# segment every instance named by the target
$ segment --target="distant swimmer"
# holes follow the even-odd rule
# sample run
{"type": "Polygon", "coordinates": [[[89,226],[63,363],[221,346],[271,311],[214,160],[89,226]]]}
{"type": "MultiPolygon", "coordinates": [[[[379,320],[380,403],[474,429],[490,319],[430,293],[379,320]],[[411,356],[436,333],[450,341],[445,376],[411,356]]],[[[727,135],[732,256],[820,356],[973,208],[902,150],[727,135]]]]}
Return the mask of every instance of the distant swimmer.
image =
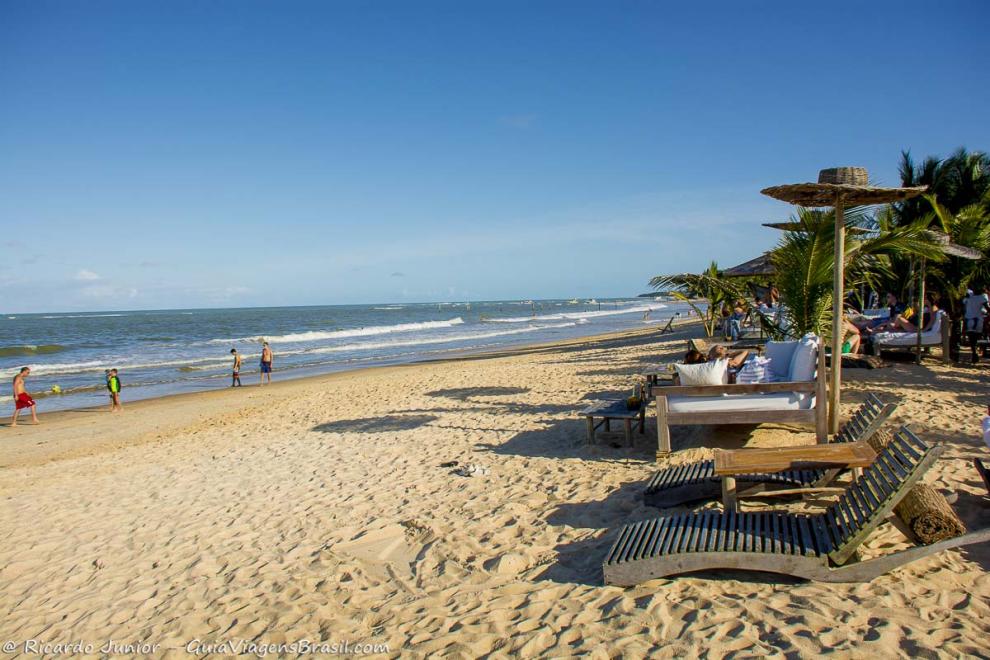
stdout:
{"type": "Polygon", "coordinates": [[[30,409],[33,422],[39,425],[39,421],[36,414],[36,403],[26,391],[25,382],[26,377],[30,375],[30,367],[23,367],[13,379],[13,395],[15,403],[15,410],[12,419],[11,427],[16,427],[18,416],[22,409],[30,409]]]}
{"type": "Polygon", "coordinates": [[[119,378],[117,369],[112,369],[107,372],[107,388],[109,392],[110,400],[110,412],[118,412],[122,411],[122,406],[120,400],[121,383],[119,378]]]}
{"type": "Polygon", "coordinates": [[[271,384],[271,378],[273,358],[273,354],[268,342],[263,342],[263,346],[260,363],[261,373],[261,385],[265,384],[267,376],[267,383],[271,384]]]}
{"type": "Polygon", "coordinates": [[[239,374],[242,362],[242,358],[235,348],[232,348],[230,352],[234,357],[232,376],[232,382],[231,387],[237,386],[241,386],[239,374]]]}

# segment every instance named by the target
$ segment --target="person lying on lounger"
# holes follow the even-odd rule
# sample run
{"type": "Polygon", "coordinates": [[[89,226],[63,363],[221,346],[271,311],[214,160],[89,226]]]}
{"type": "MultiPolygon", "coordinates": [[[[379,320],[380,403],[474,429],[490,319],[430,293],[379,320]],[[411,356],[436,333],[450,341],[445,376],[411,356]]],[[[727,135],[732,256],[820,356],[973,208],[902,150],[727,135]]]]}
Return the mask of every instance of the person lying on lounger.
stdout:
{"type": "Polygon", "coordinates": [[[749,350],[742,350],[731,352],[727,350],[725,346],[721,345],[717,345],[712,347],[708,354],[707,361],[711,361],[719,359],[728,359],[730,369],[739,369],[746,360],[749,354],[749,350]]]}
{"type": "Polygon", "coordinates": [[[861,340],[860,328],[851,322],[848,317],[844,315],[843,320],[843,327],[844,337],[843,335],[842,354],[848,353],[855,354],[860,352],[861,340]]]}
{"type": "Polygon", "coordinates": [[[729,360],[729,368],[734,369],[740,368],[745,361],[749,354],[749,350],[743,350],[732,352],[728,351],[725,346],[717,345],[712,347],[707,356],[699,351],[692,349],[687,352],[683,360],[683,364],[698,364],[720,359],[725,359],[729,360]]]}
{"type": "MultiPolygon", "coordinates": [[[[918,315],[916,312],[905,318],[904,314],[898,314],[892,318],[887,322],[880,325],[875,328],[865,330],[871,334],[882,332],[898,332],[913,333],[918,331],[918,315]]],[[[930,330],[934,322],[938,309],[933,296],[926,295],[925,300],[926,304],[924,308],[922,332],[926,332],[930,330]]]]}

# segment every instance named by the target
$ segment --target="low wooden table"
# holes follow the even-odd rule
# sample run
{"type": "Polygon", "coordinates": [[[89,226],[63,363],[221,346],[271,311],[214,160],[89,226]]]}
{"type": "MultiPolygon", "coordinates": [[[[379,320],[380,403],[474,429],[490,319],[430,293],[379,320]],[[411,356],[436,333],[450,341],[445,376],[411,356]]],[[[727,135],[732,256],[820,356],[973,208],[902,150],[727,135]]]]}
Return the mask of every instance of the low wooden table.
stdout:
{"type": "Polygon", "coordinates": [[[737,509],[736,476],[750,474],[780,472],[790,470],[813,469],[856,468],[868,467],[877,458],[874,450],[865,442],[854,442],[804,446],[772,448],[759,448],[715,451],[715,475],[722,477],[722,489],[723,503],[726,509],[737,509]]]}
{"type": "Polygon", "coordinates": [[[599,427],[604,426],[605,431],[610,431],[610,421],[614,419],[622,420],[624,425],[624,433],[626,442],[629,446],[633,446],[632,432],[633,420],[637,421],[639,433],[645,435],[645,418],[646,402],[642,401],[639,409],[629,410],[625,399],[599,402],[590,406],[582,411],[581,415],[587,418],[587,444],[593,444],[595,439],[595,432],[599,427]],[[600,418],[601,422],[595,423],[595,418],[600,418]]]}
{"type": "Polygon", "coordinates": [[[674,382],[674,372],[670,368],[668,364],[658,364],[656,365],[650,365],[641,375],[646,385],[647,396],[652,399],[652,388],[660,386],[672,385],[674,382]]]}

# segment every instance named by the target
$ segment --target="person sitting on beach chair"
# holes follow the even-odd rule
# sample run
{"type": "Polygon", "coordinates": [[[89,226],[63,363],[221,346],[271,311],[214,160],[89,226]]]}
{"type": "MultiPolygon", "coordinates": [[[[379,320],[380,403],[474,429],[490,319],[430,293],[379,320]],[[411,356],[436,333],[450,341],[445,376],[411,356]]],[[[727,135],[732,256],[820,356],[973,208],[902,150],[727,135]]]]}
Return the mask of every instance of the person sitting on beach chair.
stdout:
{"type": "MultiPolygon", "coordinates": [[[[916,333],[918,329],[919,317],[917,313],[909,314],[910,309],[893,317],[889,321],[874,328],[866,329],[867,333],[872,334],[880,332],[895,332],[916,333]]],[[[924,312],[921,318],[923,332],[929,331],[934,323],[939,308],[936,304],[934,295],[926,295],[925,300],[924,312]]]]}

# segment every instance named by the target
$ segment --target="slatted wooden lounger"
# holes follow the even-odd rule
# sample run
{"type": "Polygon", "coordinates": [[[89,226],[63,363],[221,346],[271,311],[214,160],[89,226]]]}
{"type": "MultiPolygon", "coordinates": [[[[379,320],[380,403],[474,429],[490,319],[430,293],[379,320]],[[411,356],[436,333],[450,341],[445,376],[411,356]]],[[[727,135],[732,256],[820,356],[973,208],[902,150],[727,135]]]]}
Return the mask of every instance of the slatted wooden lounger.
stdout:
{"type": "MultiPolygon", "coordinates": [[[[718,497],[721,491],[721,478],[715,474],[714,460],[710,459],[663,469],[656,472],[648,483],[644,495],[644,504],[659,508],[668,508],[690,502],[718,497]]],[[[739,495],[743,497],[778,489],[814,489],[824,487],[834,479],[839,470],[792,470],[784,472],[738,476],[739,495]]],[[[860,407],[833,438],[831,443],[866,441],[880,428],[896,408],[896,404],[885,404],[875,395],[871,393],[860,407]]]]}
{"type": "Polygon", "coordinates": [[[829,582],[866,582],[894,568],[950,548],[990,540],[990,528],[926,546],[919,546],[874,559],[846,564],[863,541],[883,522],[906,493],[914,486],[942,452],[942,447],[926,445],[906,428],[902,428],[877,458],[834,504],[821,514],[809,515],[769,511],[761,512],[708,511],[678,514],[626,525],[619,533],[603,564],[604,577],[607,584],[627,586],[664,576],[701,570],[724,569],[764,571],[829,582]]]}

